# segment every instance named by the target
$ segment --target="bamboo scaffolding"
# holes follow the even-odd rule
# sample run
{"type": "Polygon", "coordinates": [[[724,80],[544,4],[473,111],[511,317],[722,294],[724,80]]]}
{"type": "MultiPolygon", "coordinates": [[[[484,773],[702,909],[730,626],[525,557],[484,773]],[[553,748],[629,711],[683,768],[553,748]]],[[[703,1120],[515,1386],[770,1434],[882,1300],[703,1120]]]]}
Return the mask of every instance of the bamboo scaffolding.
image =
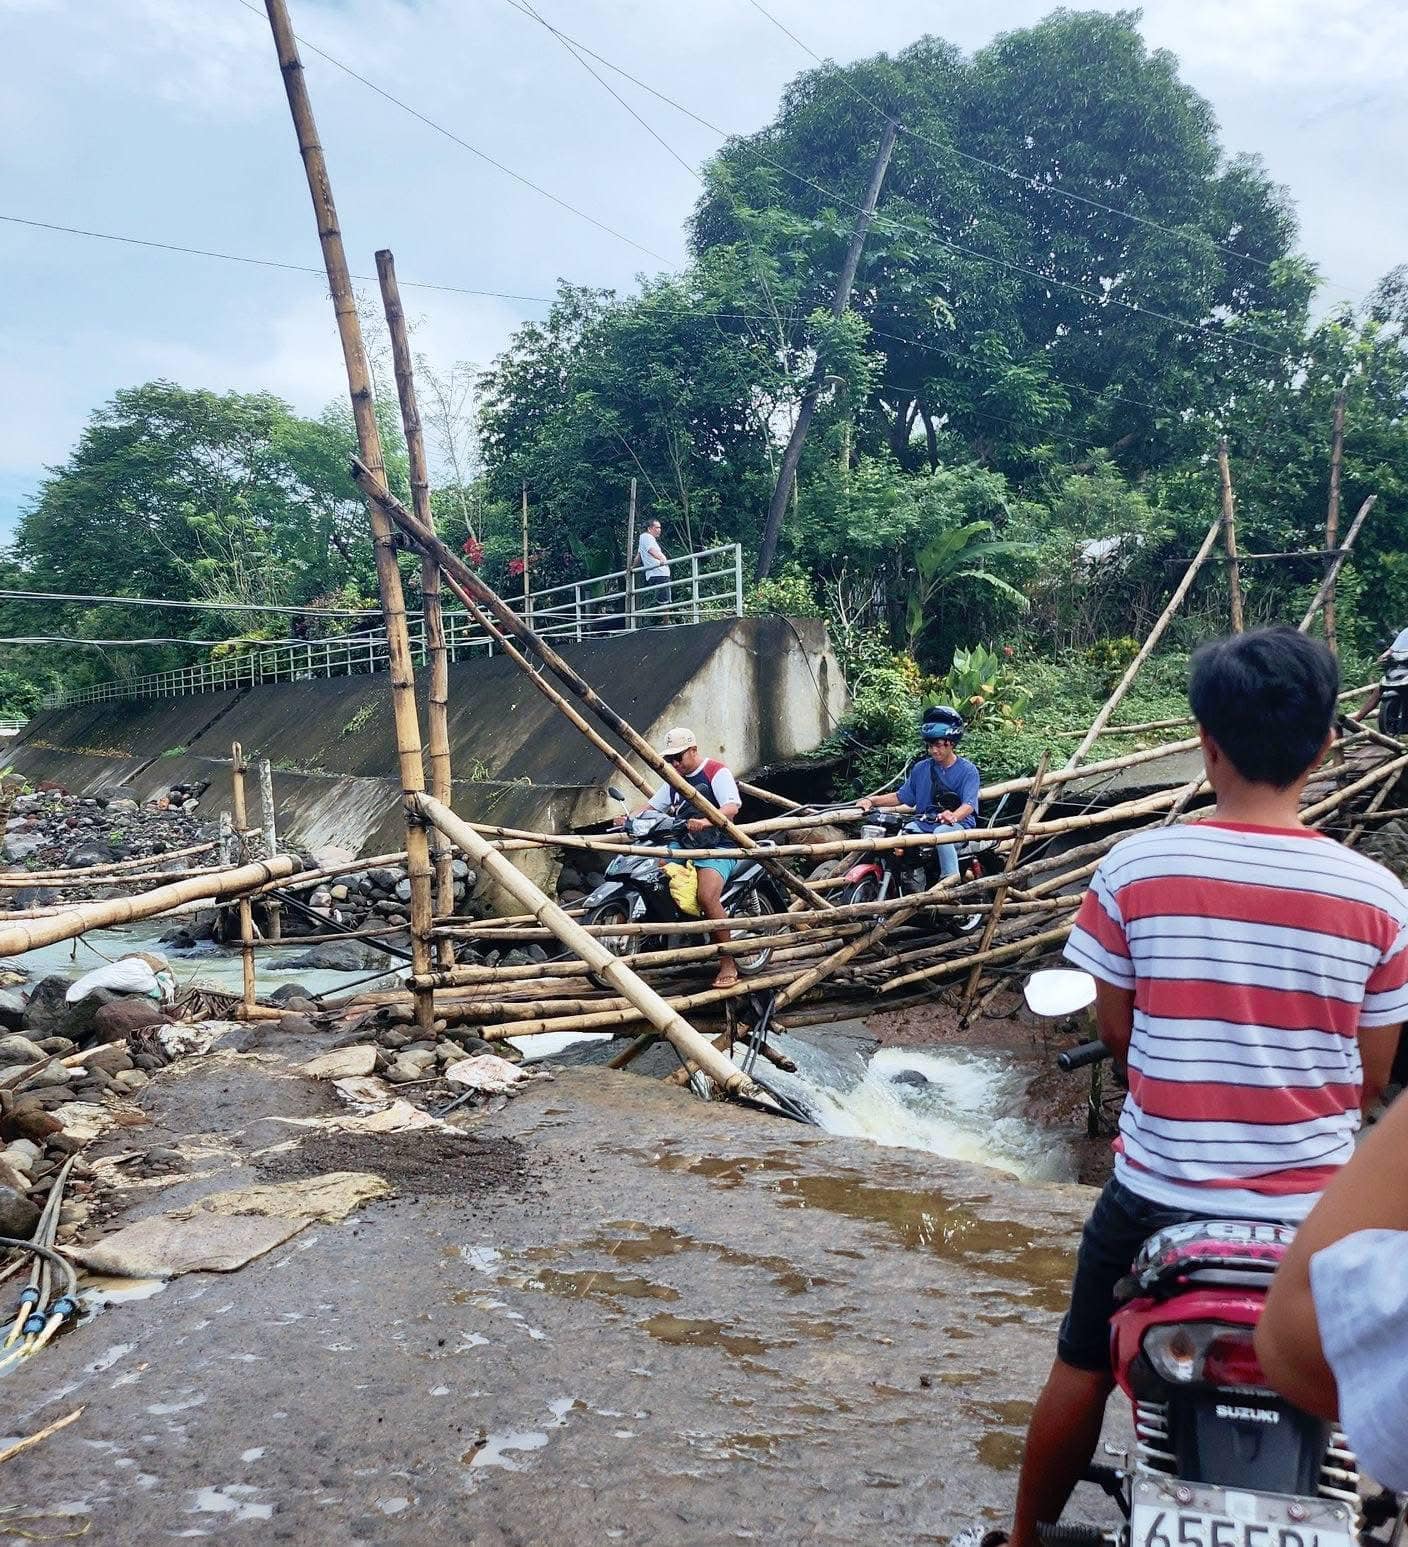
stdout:
{"type": "Polygon", "coordinates": [[[389,492],[380,474],[354,458],[353,475],[361,488],[421,549],[435,557],[446,571],[509,631],[526,643],[561,682],[673,789],[688,800],[712,824],[722,829],[735,845],[751,853],[787,888],[812,907],[826,909],[827,900],[777,862],[681,775],[554,650],[505,604],[502,599],[389,492]]]}
{"type": "Polygon", "coordinates": [[[1321,610],[1334,588],[1339,573],[1350,553],[1362,527],[1377,501],[1377,494],[1371,494],[1363,502],[1337,554],[1330,564],[1315,596],[1298,626],[1301,632],[1306,632],[1314,618],[1321,610]]]}
{"type": "MultiPolygon", "coordinates": [[[[312,202],[343,355],[360,456],[368,477],[381,486],[386,481],[371,381],[352,284],[333,197],[329,172],[319,138],[298,48],[285,0],[264,0],[312,202]]],[[[394,526],[374,499],[368,506],[387,647],[394,724],[406,820],[407,871],[412,890],[411,915],[420,927],[411,939],[415,970],[422,974],[430,969],[428,922],[431,916],[429,839],[424,824],[415,818],[414,798],[424,790],[424,770],[403,590],[397,559],[394,526]]],[[[429,1031],[435,1016],[431,994],[419,993],[415,1007],[417,1025],[429,1031]]]]}
{"type": "MultiPolygon", "coordinates": [[[[428,466],[407,330],[392,253],[384,248],[374,255],[391,345],[393,368],[407,452],[412,509],[427,526],[433,526],[428,466]]],[[[423,556],[421,566],[422,602],[427,669],[427,732],[432,796],[446,804],[451,801],[452,775],[448,723],[448,655],[442,607],[440,566],[430,556],[423,556]]],[[[429,835],[435,882],[435,902],[442,913],[453,912],[454,902],[451,846],[441,833],[429,835]]],[[[410,922],[413,940],[421,935],[429,953],[430,905],[413,887],[410,922]]],[[[435,945],[440,967],[454,966],[454,941],[443,937],[435,945]]]]}
{"type": "MultiPolygon", "coordinates": [[[[571,919],[528,878],[441,803],[420,792],[413,801],[424,820],[439,828],[455,845],[488,871],[491,877],[631,1002],[632,1009],[670,1040],[684,1058],[695,1058],[722,1089],[730,1093],[750,1093],[751,1081],[728,1062],[716,1057],[703,1039],[676,1010],[644,983],[628,966],[571,919]]],[[[426,999],[434,999],[429,990],[420,991],[426,999]]]]}
{"type": "Polygon", "coordinates": [[[74,937],[94,929],[114,927],[163,914],[188,901],[238,897],[271,880],[296,873],[300,862],[292,855],[281,855],[269,860],[244,865],[212,876],[192,877],[137,896],[75,904],[47,918],[0,926],[0,957],[11,956],[74,937]]]}
{"type": "MultiPolygon", "coordinates": [[[[145,866],[218,850],[220,841],[212,840],[159,854],[72,868],[0,873],[0,887],[25,887],[58,883],[87,884],[90,878],[96,883],[109,876],[124,876],[145,866]]],[[[197,872],[193,869],[183,873],[190,874],[197,872]]]]}
{"type": "MultiPolygon", "coordinates": [[[[1017,868],[1033,814],[1040,799],[1042,783],[1047,767],[1049,753],[1043,751],[1015,834],[1005,860],[1001,882],[994,893],[991,911],[986,921],[977,946],[977,955],[982,956],[990,947],[1009,895],[1011,874],[1017,868]]],[[[970,1011],[981,980],[982,970],[980,965],[974,965],[964,990],[958,1016],[960,1030],[967,1026],[970,1011]]]]}

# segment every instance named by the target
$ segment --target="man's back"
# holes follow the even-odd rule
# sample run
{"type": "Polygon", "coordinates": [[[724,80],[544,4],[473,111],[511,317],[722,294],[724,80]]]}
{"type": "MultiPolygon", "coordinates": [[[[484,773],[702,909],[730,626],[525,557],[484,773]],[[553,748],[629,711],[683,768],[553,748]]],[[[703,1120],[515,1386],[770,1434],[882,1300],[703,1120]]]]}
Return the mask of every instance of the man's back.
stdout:
{"type": "Polygon", "coordinates": [[[1110,984],[1134,991],[1133,1030],[1128,1054],[1129,1088],[1116,1145],[1116,1175],[1152,1201],[1202,1212],[1294,1219],[1304,1215],[1327,1180],[1351,1155],[1363,1081],[1357,1030],[1401,1022],[1408,1004],[1408,898],[1396,877],[1369,859],[1307,830],[1202,822],[1136,834],[1112,849],[1093,880],[1066,951],[1070,959],[1110,984]]]}

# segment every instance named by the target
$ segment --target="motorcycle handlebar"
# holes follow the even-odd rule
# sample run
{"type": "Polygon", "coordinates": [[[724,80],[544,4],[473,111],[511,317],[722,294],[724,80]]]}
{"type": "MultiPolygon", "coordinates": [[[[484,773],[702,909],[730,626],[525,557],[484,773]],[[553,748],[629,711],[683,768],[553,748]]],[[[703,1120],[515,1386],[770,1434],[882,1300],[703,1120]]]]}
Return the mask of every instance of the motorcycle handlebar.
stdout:
{"type": "Polygon", "coordinates": [[[1110,1050],[1100,1041],[1096,1040],[1079,1045],[1075,1048],[1063,1051],[1057,1055],[1057,1065],[1063,1072],[1070,1073],[1112,1057],[1110,1050]]]}

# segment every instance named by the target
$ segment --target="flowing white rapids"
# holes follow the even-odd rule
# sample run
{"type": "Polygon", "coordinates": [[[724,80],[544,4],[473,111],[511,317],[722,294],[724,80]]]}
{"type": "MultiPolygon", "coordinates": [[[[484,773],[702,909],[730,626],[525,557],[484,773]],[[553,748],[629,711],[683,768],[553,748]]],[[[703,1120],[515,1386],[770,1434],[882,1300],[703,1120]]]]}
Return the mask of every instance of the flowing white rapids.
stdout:
{"type": "Polygon", "coordinates": [[[868,1138],[885,1146],[912,1148],[993,1167],[1023,1179],[1066,1180],[1074,1176],[1072,1156],[1060,1139],[1018,1113],[1027,1083],[1015,1061],[1003,1055],[962,1050],[879,1049],[867,1063],[858,1049],[829,1050],[797,1037],[774,1033],[769,1039],[798,1064],[794,1075],[761,1061],[754,1071],[769,1087],[794,1100],[827,1133],[868,1138]]]}

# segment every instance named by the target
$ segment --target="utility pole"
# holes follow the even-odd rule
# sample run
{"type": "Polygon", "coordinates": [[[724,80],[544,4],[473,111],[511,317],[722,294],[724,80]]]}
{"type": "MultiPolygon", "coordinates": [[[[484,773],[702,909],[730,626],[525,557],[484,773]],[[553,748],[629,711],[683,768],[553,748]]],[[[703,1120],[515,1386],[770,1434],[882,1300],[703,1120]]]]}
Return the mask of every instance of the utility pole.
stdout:
{"type": "Polygon", "coordinates": [[[634,476],[630,479],[628,513],[625,549],[624,602],[625,626],[629,631],[635,629],[633,583],[633,572],[636,556],[637,480],[634,476]]]}
{"type": "Polygon", "coordinates": [[[531,622],[531,613],[529,561],[528,510],[528,498],[526,480],[521,484],[521,536],[523,611],[525,619],[531,622]]]}
{"type": "MultiPolygon", "coordinates": [[[[793,428],[784,453],[769,508],[758,556],[757,578],[766,578],[773,563],[788,498],[793,489],[802,449],[825,377],[824,365],[818,362],[804,392],[793,428]]],[[[832,302],[832,316],[839,319],[847,310],[865,240],[873,218],[895,143],[897,130],[894,120],[887,120],[872,168],[862,207],[846,253],[832,302]]]]}
{"type": "Polygon", "coordinates": [[[1243,602],[1240,587],[1240,571],[1236,533],[1235,501],[1231,479],[1227,440],[1224,435],[1219,441],[1217,453],[1220,479],[1222,523],[1228,566],[1227,573],[1232,631],[1237,634],[1244,631],[1243,602]]]}

